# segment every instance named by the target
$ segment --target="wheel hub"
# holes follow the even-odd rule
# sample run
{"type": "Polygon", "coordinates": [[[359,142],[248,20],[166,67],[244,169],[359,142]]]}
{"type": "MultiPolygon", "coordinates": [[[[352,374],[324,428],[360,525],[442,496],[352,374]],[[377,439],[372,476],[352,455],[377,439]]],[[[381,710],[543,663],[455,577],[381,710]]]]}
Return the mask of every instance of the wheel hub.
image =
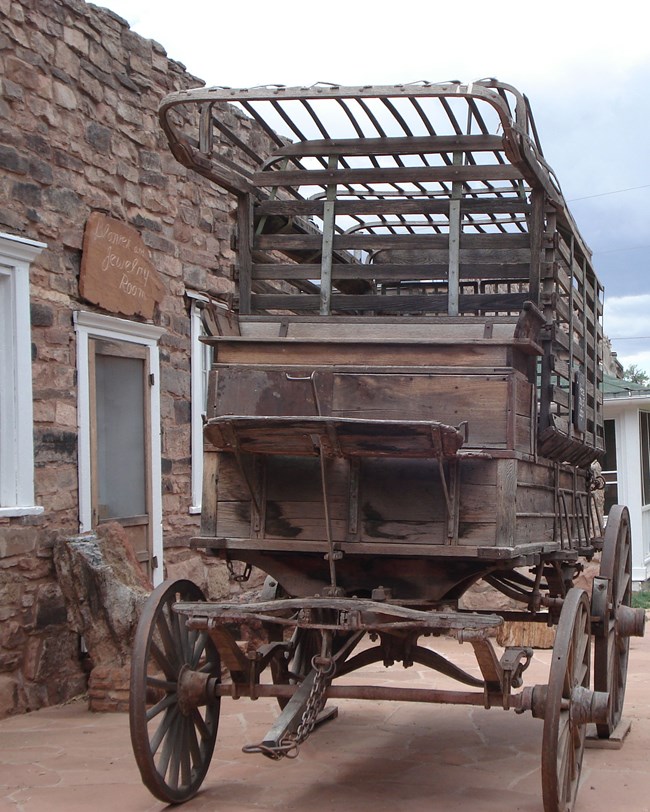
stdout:
{"type": "Polygon", "coordinates": [[[211,675],[193,670],[186,664],[182,666],[179,673],[177,685],[177,701],[180,712],[185,716],[189,716],[194,709],[207,703],[207,686],[211,675]]]}

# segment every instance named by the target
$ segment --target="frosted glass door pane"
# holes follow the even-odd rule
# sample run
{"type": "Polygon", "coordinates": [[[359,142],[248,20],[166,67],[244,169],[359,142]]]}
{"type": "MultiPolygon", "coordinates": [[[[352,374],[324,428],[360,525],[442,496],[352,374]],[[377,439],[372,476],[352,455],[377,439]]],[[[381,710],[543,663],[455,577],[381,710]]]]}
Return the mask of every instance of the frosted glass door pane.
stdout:
{"type": "Polygon", "coordinates": [[[127,358],[96,354],[95,359],[97,438],[98,511],[100,520],[146,515],[144,388],[144,360],[136,358],[127,358]]]}

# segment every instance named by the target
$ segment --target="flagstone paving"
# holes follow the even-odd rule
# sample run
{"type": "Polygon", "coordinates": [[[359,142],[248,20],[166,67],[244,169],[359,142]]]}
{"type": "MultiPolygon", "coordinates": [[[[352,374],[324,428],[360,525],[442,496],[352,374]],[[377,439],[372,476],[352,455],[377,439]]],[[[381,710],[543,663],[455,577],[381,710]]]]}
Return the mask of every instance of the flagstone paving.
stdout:
{"type": "MultiPolygon", "coordinates": [[[[214,758],[200,794],[182,807],[184,812],[258,812],[263,809],[290,812],[390,812],[403,808],[411,812],[493,812],[542,812],[540,769],[542,722],[531,717],[493,709],[350,700],[339,701],[339,718],[322,726],[302,747],[297,759],[273,762],[261,756],[242,754],[241,746],[261,739],[278,711],[274,700],[226,700],[222,704],[222,715],[214,758]]],[[[91,714],[82,699],[62,706],[0,721],[0,812],[159,812],[167,807],[152,797],[141,783],[131,750],[126,714],[91,714]]],[[[625,715],[633,725],[622,749],[587,749],[576,812],[650,812],[650,637],[632,640],[625,715]]],[[[374,684],[437,684],[435,676],[421,668],[367,668],[368,680],[374,684]]],[[[470,671],[476,666],[470,647],[451,640],[442,640],[442,652],[470,671]]],[[[550,652],[536,652],[525,683],[545,682],[550,652]]],[[[360,673],[345,678],[349,683],[360,682],[360,673]]]]}

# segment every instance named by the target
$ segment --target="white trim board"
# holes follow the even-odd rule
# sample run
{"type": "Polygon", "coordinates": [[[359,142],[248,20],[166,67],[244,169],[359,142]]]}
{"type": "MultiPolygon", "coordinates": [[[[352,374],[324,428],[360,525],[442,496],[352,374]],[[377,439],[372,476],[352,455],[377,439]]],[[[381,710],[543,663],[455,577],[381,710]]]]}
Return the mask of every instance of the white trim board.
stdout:
{"type": "Polygon", "coordinates": [[[0,516],[6,517],[42,514],[44,507],[35,505],[34,482],[33,407],[29,273],[31,263],[48,245],[0,231],[0,443],[2,450],[0,457],[0,516]]]}

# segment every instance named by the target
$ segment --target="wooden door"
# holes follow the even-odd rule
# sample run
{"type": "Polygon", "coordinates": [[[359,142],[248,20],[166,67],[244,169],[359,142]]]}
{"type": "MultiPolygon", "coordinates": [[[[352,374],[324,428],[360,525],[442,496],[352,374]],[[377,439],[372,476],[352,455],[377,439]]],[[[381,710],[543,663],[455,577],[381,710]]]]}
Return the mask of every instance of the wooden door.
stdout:
{"type": "Polygon", "coordinates": [[[92,527],[114,520],[123,526],[147,575],[151,577],[153,568],[151,507],[152,477],[150,435],[150,380],[146,347],[132,342],[94,338],[89,340],[92,527]]]}

